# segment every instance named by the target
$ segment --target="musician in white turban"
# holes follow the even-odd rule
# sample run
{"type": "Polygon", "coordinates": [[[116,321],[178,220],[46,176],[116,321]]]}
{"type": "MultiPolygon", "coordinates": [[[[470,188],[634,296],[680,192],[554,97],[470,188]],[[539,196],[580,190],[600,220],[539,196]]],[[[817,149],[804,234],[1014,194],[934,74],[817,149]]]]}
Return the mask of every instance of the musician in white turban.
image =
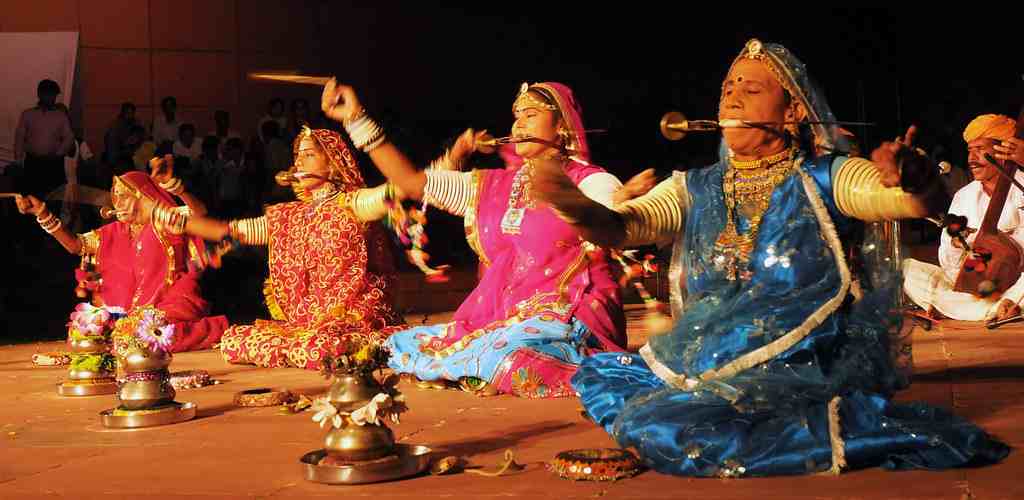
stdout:
{"type": "MultiPolygon", "coordinates": [[[[974,294],[954,291],[954,284],[965,260],[970,256],[958,240],[943,230],[938,255],[941,267],[912,259],[903,261],[904,289],[910,299],[935,319],[943,316],[964,321],[1001,320],[1020,314],[1020,303],[1024,295],[1024,279],[1020,279],[1000,296],[995,294],[982,298],[974,294]]],[[[1004,115],[986,114],[977,117],[968,124],[963,134],[967,146],[969,167],[974,180],[956,192],[947,213],[963,216],[967,218],[966,241],[970,246],[988,208],[992,193],[1000,176],[996,166],[986,158],[986,154],[997,160],[1011,160],[1024,165],[1024,141],[1014,137],[1016,121],[1004,115]]],[[[1024,246],[1024,192],[1012,186],[996,227],[1024,246]]],[[[1016,179],[1024,185],[1024,173],[1017,172],[1016,179]]]]}

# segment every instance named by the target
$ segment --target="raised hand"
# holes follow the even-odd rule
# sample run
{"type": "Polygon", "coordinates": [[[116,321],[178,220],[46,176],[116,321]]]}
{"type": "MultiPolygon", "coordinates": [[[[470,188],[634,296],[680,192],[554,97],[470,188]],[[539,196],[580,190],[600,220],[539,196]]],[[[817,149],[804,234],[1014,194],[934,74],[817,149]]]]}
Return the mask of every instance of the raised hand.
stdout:
{"type": "Polygon", "coordinates": [[[881,174],[881,183],[886,187],[897,187],[901,185],[901,174],[897,157],[902,150],[912,148],[917,133],[917,129],[915,125],[911,125],[906,132],[903,137],[899,137],[892,141],[884,142],[875,149],[871,154],[871,159],[881,174]]]}
{"type": "Polygon", "coordinates": [[[174,165],[174,159],[173,155],[167,154],[162,157],[154,157],[149,161],[150,173],[151,178],[158,184],[169,182],[174,176],[173,163],[174,165]]]}
{"type": "Polygon", "coordinates": [[[354,89],[350,86],[337,83],[336,78],[333,78],[325,84],[321,99],[321,109],[328,117],[336,121],[346,124],[357,118],[363,113],[363,109],[356,94],[354,89]]]}
{"type": "Polygon", "coordinates": [[[1008,139],[994,145],[995,152],[994,157],[999,160],[1010,160],[1019,165],[1024,165],[1024,140],[1014,137],[1008,139]]]}
{"type": "Polygon", "coordinates": [[[33,195],[15,195],[15,201],[17,209],[22,214],[38,216],[47,209],[46,208],[45,204],[33,195]]]}
{"type": "Polygon", "coordinates": [[[617,191],[613,194],[613,203],[616,205],[643,195],[652,189],[656,184],[655,169],[647,169],[633,177],[628,181],[617,191]]]}

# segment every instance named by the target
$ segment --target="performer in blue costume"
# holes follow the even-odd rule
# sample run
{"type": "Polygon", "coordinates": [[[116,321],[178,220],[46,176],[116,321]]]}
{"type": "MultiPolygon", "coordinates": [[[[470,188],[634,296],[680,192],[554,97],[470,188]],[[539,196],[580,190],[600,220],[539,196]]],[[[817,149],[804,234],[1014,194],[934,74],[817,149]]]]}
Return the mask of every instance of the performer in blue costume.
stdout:
{"type": "MultiPolygon", "coordinates": [[[[900,282],[898,273],[852,271],[843,245],[857,222],[920,217],[942,204],[932,189],[900,188],[900,167],[916,160],[904,141],[883,144],[868,160],[844,156],[836,126],[825,123],[835,119],[823,98],[811,85],[804,65],[782,46],[750,40],[734,62],[722,86],[719,119],[763,123],[755,128],[724,128],[720,162],[709,167],[676,174],[646,194],[609,210],[587,200],[553,168],[540,168],[534,183],[535,196],[551,204],[564,219],[576,225],[587,240],[610,248],[674,241],[673,330],[653,337],[637,354],[607,353],[588,357],[572,381],[590,417],[625,447],[635,447],[647,465],[660,472],[679,475],[732,477],[814,473],[880,465],[890,469],[937,469],[997,462],[1008,454],[1008,447],[949,411],[919,403],[895,404],[889,396],[907,380],[894,363],[899,346],[890,340],[899,332],[901,318],[890,313],[900,282]]],[[[863,261],[880,258],[868,251],[863,261]]]]}

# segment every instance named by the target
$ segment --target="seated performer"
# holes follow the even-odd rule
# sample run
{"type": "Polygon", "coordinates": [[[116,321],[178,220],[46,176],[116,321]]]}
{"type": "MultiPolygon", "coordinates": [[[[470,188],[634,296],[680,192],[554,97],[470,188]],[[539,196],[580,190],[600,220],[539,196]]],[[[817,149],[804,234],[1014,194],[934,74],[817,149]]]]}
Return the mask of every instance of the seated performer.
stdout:
{"type": "MultiPolygon", "coordinates": [[[[931,316],[936,317],[935,311],[946,317],[965,321],[1002,320],[1020,314],[1020,303],[1024,295],[1024,279],[1019,279],[999,297],[980,298],[974,294],[954,291],[953,287],[967,254],[958,240],[942,231],[938,254],[941,267],[912,259],[903,261],[904,289],[908,297],[931,316]]],[[[1014,137],[1016,121],[1006,116],[988,114],[977,117],[968,124],[963,134],[968,150],[968,162],[974,181],[957,191],[948,210],[950,214],[966,217],[969,233],[977,230],[987,210],[991,195],[1000,177],[996,167],[985,158],[986,153],[998,160],[1010,159],[1024,165],[1024,142],[1014,137]]],[[[1012,186],[999,219],[998,229],[1007,233],[1024,246],[1024,216],[1020,213],[1024,205],[1024,192],[1012,186]]],[[[969,245],[973,243],[974,233],[965,238],[969,245]]],[[[1024,174],[1018,172],[1016,180],[1024,182],[1024,174]]]]}
{"type": "Polygon", "coordinates": [[[89,278],[93,305],[123,308],[127,314],[137,307],[152,306],[163,311],[175,330],[170,352],[207,349],[218,342],[228,323],[225,316],[208,316],[209,305],[201,296],[199,282],[202,269],[205,265],[202,241],[169,232],[166,227],[153,224],[133,211],[135,200],[142,199],[172,207],[176,205],[173,194],[186,203],[186,207],[171,208],[177,213],[205,214],[204,204],[184,190],[181,180],[173,177],[173,158],[169,155],[151,160],[152,177],[141,172],[130,172],[115,177],[110,197],[118,220],[86,233],[75,235],[63,228],[60,219],[49,212],[41,201],[32,196],[17,197],[16,202],[20,212],[35,215],[40,225],[71,253],[81,255],[84,261],[92,265],[95,275],[89,278]]]}
{"type": "Polygon", "coordinates": [[[216,242],[231,238],[242,244],[269,246],[270,275],[263,289],[273,321],[257,320],[253,325],[233,325],[224,334],[220,348],[226,362],[270,367],[294,367],[318,370],[324,357],[340,354],[345,340],[356,336],[382,341],[386,335],[403,326],[403,322],[393,308],[396,275],[387,235],[376,221],[386,215],[386,197],[391,196],[389,184],[366,190],[354,157],[336,131],[306,129],[294,141],[295,166],[282,177],[282,182],[291,183],[301,200],[268,206],[261,217],[224,222],[199,216],[180,217],[163,207],[142,207],[142,213],[152,212],[152,218],[176,232],[187,232],[216,242]]]}
{"type": "Polygon", "coordinates": [[[517,142],[514,152],[525,161],[505,169],[458,171],[461,163],[482,136],[467,130],[452,149],[427,171],[417,170],[395,146],[386,140],[381,128],[366,115],[352,89],[331,82],[324,89],[322,108],[330,118],[343,122],[356,144],[363,144],[377,167],[411,199],[424,199],[434,206],[464,218],[467,239],[486,268],[479,283],[447,324],[418,327],[399,332],[387,339],[392,352],[389,367],[425,381],[460,383],[464,389],[482,394],[509,393],[532,399],[574,396],[569,381],[581,361],[592,352],[623,350],[626,341],[619,287],[613,278],[604,251],[582,241],[577,231],[531,197],[529,188],[536,159],[551,158],[582,191],[599,202],[611,205],[612,195],[621,185],[615,177],[589,162],[589,152],[579,107],[569,87],[556,83],[523,84],[512,108],[515,119],[511,134],[518,138],[532,137],[538,142],[517,142]]]}
{"type": "MultiPolygon", "coordinates": [[[[859,219],[878,220],[922,216],[945,207],[945,199],[931,199],[937,183],[925,184],[918,195],[881,184],[880,179],[900,179],[899,166],[926,173],[928,162],[898,143],[886,143],[872,154],[873,161],[840,155],[831,110],[810,83],[805,67],[784,47],[751,39],[733,63],[723,83],[718,119],[739,121],[734,128],[726,127],[719,163],[679,174],[612,211],[587,200],[557,169],[540,167],[533,183],[537,194],[576,226],[588,241],[615,247],[675,239],[674,263],[685,282],[672,284],[678,298],[673,329],[651,338],[638,354],[606,353],[587,357],[572,381],[590,418],[606,429],[622,447],[636,447],[645,463],[660,472],[680,475],[732,477],[811,473],[872,466],[933,469],[996,462],[1007,455],[1008,447],[950,412],[919,403],[897,404],[889,400],[897,381],[889,336],[901,317],[890,312],[900,283],[887,283],[884,274],[863,273],[858,293],[851,286],[854,275],[847,262],[842,239],[859,219]]],[[[928,181],[907,171],[907,181],[928,181]]]]}

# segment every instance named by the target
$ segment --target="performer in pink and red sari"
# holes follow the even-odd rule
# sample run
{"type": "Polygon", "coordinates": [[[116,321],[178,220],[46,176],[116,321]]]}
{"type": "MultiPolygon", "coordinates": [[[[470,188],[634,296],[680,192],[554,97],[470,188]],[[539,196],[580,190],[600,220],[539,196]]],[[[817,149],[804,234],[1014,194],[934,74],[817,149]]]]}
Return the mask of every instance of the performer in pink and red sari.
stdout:
{"type": "Polygon", "coordinates": [[[20,212],[34,214],[42,227],[57,239],[69,252],[80,255],[93,266],[93,275],[87,279],[93,291],[92,299],[93,305],[123,309],[126,314],[139,307],[152,306],[162,311],[174,329],[174,341],[170,348],[171,352],[208,349],[218,342],[228,323],[225,316],[209,316],[209,306],[200,293],[199,278],[205,265],[202,240],[175,234],[144,219],[132,210],[135,200],[143,199],[166,206],[177,213],[205,214],[205,208],[201,202],[185,191],[181,181],[173,177],[172,159],[166,157],[150,161],[154,171],[153,178],[141,172],[130,172],[114,178],[111,197],[117,220],[87,233],[76,235],[63,228],[59,218],[48,212],[41,201],[32,196],[18,197],[16,201],[20,212]],[[187,206],[176,206],[175,195],[185,202],[187,206]]]}
{"type": "Polygon", "coordinates": [[[424,381],[447,381],[481,393],[509,393],[532,398],[562,397],[575,395],[569,382],[583,358],[594,352],[623,350],[626,340],[619,289],[602,250],[584,242],[572,226],[562,221],[550,208],[530,198],[530,180],[536,161],[557,161],[569,177],[591,198],[608,205],[621,183],[603,169],[591,164],[579,107],[570,89],[560,83],[523,84],[513,107],[515,122],[511,135],[538,141],[516,143],[515,153],[524,160],[505,169],[460,172],[457,164],[474,148],[481,135],[468,130],[448,153],[425,171],[420,171],[384,137],[383,130],[364,113],[352,88],[329,82],[325,88],[322,106],[327,115],[344,123],[355,144],[367,152],[386,177],[411,199],[426,199],[430,204],[464,218],[468,241],[486,268],[480,282],[447,324],[412,328],[395,334],[387,340],[393,353],[389,365],[398,372],[412,374],[424,381]]]}
{"type": "Polygon", "coordinates": [[[263,290],[273,320],[257,320],[253,325],[233,325],[224,334],[221,344],[222,355],[229,363],[252,364],[267,367],[294,367],[318,370],[324,357],[337,355],[344,351],[346,340],[355,338],[380,342],[389,334],[406,326],[393,308],[396,274],[387,234],[375,221],[387,214],[388,200],[396,197],[390,184],[367,189],[353,156],[337,132],[305,129],[294,141],[295,166],[278,178],[280,183],[292,185],[301,200],[268,206],[261,217],[225,222],[202,217],[176,218],[163,207],[144,207],[142,211],[192,234],[214,241],[232,239],[242,244],[269,246],[270,275],[263,290]]]}

